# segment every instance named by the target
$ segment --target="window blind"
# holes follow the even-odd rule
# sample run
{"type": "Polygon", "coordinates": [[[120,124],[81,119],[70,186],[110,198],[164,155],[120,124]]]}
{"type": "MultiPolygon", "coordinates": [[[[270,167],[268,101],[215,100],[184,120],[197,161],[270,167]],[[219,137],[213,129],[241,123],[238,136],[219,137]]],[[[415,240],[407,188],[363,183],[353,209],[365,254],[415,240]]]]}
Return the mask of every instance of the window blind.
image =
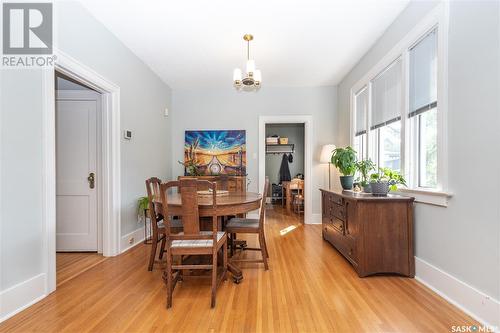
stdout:
{"type": "Polygon", "coordinates": [[[398,58],[381,73],[372,80],[372,104],[370,128],[375,129],[401,119],[401,111],[402,105],[401,100],[402,70],[402,62],[401,58],[398,58]]]}
{"type": "Polygon", "coordinates": [[[366,129],[367,124],[366,120],[368,109],[368,90],[366,86],[362,90],[355,95],[355,112],[356,118],[355,135],[357,136],[366,133],[367,127],[366,129]]]}
{"type": "Polygon", "coordinates": [[[437,29],[434,29],[415,45],[410,49],[409,56],[409,106],[409,117],[411,117],[436,107],[437,105],[437,29]]]}

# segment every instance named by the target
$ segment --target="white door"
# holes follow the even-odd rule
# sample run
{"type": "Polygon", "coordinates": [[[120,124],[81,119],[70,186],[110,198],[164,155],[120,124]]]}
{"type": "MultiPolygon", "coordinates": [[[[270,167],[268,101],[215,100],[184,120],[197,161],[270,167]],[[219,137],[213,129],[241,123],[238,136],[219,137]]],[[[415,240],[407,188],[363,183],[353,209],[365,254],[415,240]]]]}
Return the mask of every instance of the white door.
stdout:
{"type": "Polygon", "coordinates": [[[97,184],[99,177],[97,173],[97,100],[56,100],[56,107],[56,223],[56,233],[57,251],[98,251],[97,218],[97,184]],[[93,173],[95,181],[91,180],[93,173]]]}

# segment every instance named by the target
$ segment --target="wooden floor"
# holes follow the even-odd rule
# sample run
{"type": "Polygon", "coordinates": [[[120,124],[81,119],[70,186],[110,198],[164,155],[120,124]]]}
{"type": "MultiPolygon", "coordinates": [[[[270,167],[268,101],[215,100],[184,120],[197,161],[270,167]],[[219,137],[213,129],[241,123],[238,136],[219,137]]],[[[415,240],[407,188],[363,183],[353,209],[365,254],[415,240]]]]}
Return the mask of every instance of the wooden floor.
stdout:
{"type": "MultiPolygon", "coordinates": [[[[243,266],[244,280],[238,286],[229,279],[218,289],[216,309],[210,309],[209,280],[198,276],[179,283],[174,293],[172,309],[165,309],[165,287],[161,279],[161,270],[157,265],[152,273],[147,271],[148,246],[141,244],[122,255],[108,259],[63,284],[51,295],[0,325],[0,332],[16,331],[21,332],[190,332],[449,332],[452,325],[477,325],[473,320],[413,279],[382,276],[359,279],[347,262],[336,250],[322,239],[320,225],[302,225],[295,215],[284,215],[280,207],[268,210],[266,230],[270,255],[270,270],[265,272],[261,264],[247,264],[243,266]]],[[[249,243],[255,243],[255,238],[250,238],[249,243]]]]}
{"type": "Polygon", "coordinates": [[[107,259],[101,255],[97,253],[75,252],[61,252],[56,254],[57,285],[58,287],[100,263],[107,259]]]}

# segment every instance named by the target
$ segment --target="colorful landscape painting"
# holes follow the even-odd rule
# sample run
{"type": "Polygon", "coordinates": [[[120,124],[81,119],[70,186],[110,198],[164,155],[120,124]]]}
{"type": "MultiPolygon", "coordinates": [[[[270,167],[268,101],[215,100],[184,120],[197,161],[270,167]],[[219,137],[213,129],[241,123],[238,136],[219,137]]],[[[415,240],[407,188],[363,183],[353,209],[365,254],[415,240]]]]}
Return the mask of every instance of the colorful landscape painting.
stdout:
{"type": "MultiPolygon", "coordinates": [[[[246,175],[246,130],[200,130],[198,131],[185,131],[184,166],[194,165],[198,175],[217,175],[221,174],[234,175],[246,175]]],[[[186,175],[193,174],[193,169],[186,167],[186,175]]]]}

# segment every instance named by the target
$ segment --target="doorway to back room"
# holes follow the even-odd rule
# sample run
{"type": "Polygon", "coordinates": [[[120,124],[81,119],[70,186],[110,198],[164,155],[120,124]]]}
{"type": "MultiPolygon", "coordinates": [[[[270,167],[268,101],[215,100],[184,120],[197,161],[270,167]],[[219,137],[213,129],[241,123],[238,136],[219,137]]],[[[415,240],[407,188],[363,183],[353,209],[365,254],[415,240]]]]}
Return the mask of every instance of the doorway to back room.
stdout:
{"type": "Polygon", "coordinates": [[[283,218],[292,219],[297,221],[303,223],[304,219],[305,197],[304,189],[306,180],[304,176],[305,172],[305,149],[304,145],[305,137],[305,128],[304,123],[268,123],[265,127],[266,141],[265,174],[270,180],[270,187],[269,191],[266,195],[268,213],[272,215],[276,218],[283,218]]]}

